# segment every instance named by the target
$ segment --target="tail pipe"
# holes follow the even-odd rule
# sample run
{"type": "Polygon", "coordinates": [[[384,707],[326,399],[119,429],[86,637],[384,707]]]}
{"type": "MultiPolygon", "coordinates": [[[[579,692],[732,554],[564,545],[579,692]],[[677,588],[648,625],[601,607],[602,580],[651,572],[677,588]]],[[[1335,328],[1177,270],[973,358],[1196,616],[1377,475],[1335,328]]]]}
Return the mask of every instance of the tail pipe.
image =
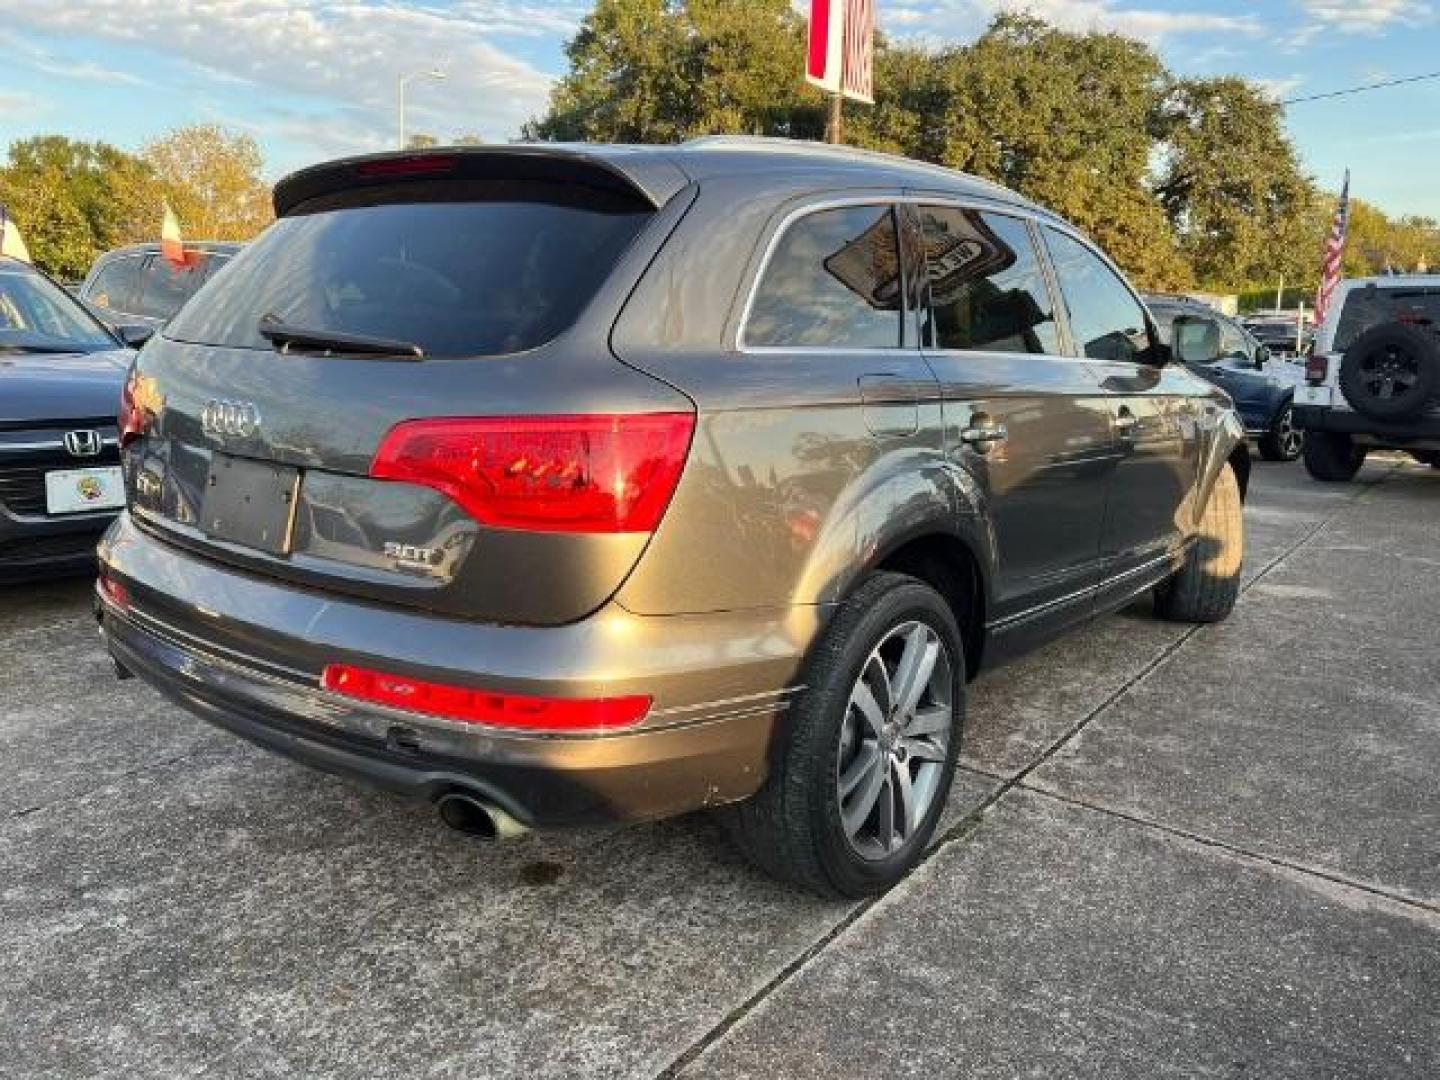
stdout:
{"type": "Polygon", "coordinates": [[[448,791],[436,800],[437,811],[444,824],[457,831],[485,841],[493,841],[518,837],[528,832],[528,827],[491,802],[463,791],[448,791]]]}

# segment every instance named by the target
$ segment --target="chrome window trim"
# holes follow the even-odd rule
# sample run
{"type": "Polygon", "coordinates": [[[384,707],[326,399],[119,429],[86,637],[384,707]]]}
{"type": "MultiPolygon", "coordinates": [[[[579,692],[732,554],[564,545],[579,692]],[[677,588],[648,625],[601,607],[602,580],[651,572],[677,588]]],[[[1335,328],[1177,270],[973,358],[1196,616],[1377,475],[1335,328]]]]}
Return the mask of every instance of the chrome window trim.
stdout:
{"type": "MultiPolygon", "coordinates": [[[[752,345],[745,342],[745,331],[751,317],[758,292],[782,238],[800,220],[815,213],[858,206],[888,206],[897,209],[901,206],[931,205],[1004,214],[1026,222],[1031,228],[1033,245],[1048,287],[1052,288],[1052,304],[1065,304],[1047,248],[1035,231],[1040,225],[1054,228],[1093,250],[1093,246],[1077,230],[1042,209],[989,198],[904,189],[896,191],[824,197],[807,201],[786,211],[768,238],[762,255],[750,280],[735,333],[734,351],[746,355],[803,354],[859,355],[894,357],[906,355],[980,356],[981,351],[928,348],[923,343],[891,347],[868,347],[809,345],[752,345]]],[[[1085,364],[1092,362],[1085,356],[1044,353],[1004,353],[1008,357],[1032,357],[1085,364]]],[[[1134,297],[1136,291],[1107,257],[1097,252],[1134,297]]],[[[1061,341],[1072,346],[1067,311],[1061,341]]]]}

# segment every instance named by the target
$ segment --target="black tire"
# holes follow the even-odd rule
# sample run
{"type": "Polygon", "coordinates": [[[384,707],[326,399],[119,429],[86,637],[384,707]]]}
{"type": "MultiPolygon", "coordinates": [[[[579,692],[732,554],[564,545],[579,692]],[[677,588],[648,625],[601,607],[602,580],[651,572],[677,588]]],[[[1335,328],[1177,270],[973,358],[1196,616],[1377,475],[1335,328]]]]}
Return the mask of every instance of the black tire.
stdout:
{"type": "Polygon", "coordinates": [[[1258,440],[1258,448],[1262,458],[1269,461],[1292,462],[1298,459],[1302,453],[1305,437],[1304,431],[1294,426],[1293,403],[1287,400],[1275,417],[1267,434],[1258,440]]]}
{"type": "Polygon", "coordinates": [[[1324,482],[1349,482],[1358,473],[1366,458],[1367,448],[1358,444],[1347,434],[1322,431],[1308,431],[1303,450],[1304,464],[1311,477],[1324,482]]]}
{"type": "Polygon", "coordinates": [[[1233,467],[1226,463],[1217,477],[1196,537],[1179,572],[1156,590],[1156,612],[1160,617],[1174,621],[1209,623],[1223,621],[1232,612],[1238,596],[1243,562],[1244,532],[1240,489],[1233,467]]]}
{"type": "Polygon", "coordinates": [[[1417,415],[1440,390],[1440,338],[1426,329],[1405,323],[1393,322],[1378,325],[1363,333],[1346,352],[1340,366],[1339,382],[1346,399],[1354,409],[1372,418],[1384,421],[1404,420],[1417,415]]]}
{"type": "Polygon", "coordinates": [[[733,840],[754,863],[775,877],[798,883],[822,895],[856,899],[885,890],[905,876],[923,856],[944,808],[953,776],[963,727],[965,683],[963,645],[953,612],[938,591],[908,575],[885,572],[873,575],[859,587],[832,618],[806,666],[806,686],[787,714],[787,732],[773,754],[770,777],[754,797],[721,810],[733,840]],[[890,856],[877,860],[864,859],[853,849],[841,822],[841,798],[837,786],[842,750],[841,742],[853,687],[878,644],[897,627],[917,621],[935,631],[950,653],[953,709],[947,750],[928,809],[909,839],[890,856]]]}

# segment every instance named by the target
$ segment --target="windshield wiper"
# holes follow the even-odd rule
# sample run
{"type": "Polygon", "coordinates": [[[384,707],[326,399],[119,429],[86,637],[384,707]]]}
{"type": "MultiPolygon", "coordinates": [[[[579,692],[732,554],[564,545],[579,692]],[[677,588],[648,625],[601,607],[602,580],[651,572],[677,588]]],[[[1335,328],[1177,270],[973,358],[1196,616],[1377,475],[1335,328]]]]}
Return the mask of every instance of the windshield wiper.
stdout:
{"type": "Polygon", "coordinates": [[[293,351],[320,352],[328,355],[385,358],[413,361],[422,360],[425,356],[424,350],[414,343],[340,331],[303,328],[289,325],[273,316],[264,316],[260,321],[257,332],[270,341],[283,355],[293,351]]]}

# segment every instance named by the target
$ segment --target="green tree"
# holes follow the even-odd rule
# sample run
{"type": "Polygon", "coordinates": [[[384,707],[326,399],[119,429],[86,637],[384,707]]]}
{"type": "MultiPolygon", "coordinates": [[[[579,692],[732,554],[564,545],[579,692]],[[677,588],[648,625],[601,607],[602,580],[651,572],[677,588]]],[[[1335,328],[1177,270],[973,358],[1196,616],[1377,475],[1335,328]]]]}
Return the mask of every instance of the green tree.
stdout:
{"type": "Polygon", "coordinates": [[[804,46],[804,23],[786,0],[692,0],[688,3],[670,3],[665,0],[600,0],[566,48],[571,70],[555,87],[547,114],[525,126],[525,136],[535,139],[666,143],[704,134],[814,135],[821,103],[820,95],[799,82],[804,46]]]}
{"type": "Polygon", "coordinates": [[[216,123],[178,128],[144,147],[140,157],[153,170],[187,238],[249,240],[273,219],[269,185],[263,181],[263,160],[258,146],[252,136],[230,132],[216,123]]]}
{"type": "Polygon", "coordinates": [[[1254,84],[1237,77],[1177,80],[1164,98],[1157,113],[1157,153],[1161,162],[1155,184],[1156,193],[1200,281],[1225,286],[1285,277],[1293,281],[1312,270],[1314,242],[1312,209],[1316,194],[1281,126],[1281,109],[1254,84]]]}
{"type": "Polygon", "coordinates": [[[82,276],[95,256],[104,251],[158,233],[162,198],[158,182],[148,167],[135,156],[102,142],[81,142],[58,136],[40,136],[11,144],[7,164],[0,172],[0,191],[23,228],[33,256],[41,266],[64,277],[82,276]]]}

